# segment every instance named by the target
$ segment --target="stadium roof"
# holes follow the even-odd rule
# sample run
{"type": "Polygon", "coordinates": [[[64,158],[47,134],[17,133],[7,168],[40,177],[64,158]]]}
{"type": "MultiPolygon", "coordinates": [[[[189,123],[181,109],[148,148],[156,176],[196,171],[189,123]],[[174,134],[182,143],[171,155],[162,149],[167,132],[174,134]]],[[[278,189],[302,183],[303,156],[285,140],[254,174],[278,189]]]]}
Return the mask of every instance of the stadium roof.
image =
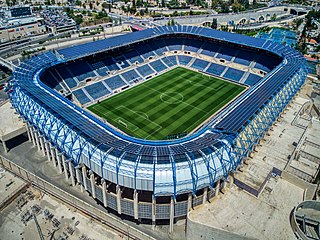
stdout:
{"type": "Polygon", "coordinates": [[[204,149],[214,143],[216,139],[225,137],[226,135],[216,133],[221,131],[230,133],[238,131],[246,124],[259,108],[263,106],[273,94],[293,76],[301,68],[301,64],[305,61],[302,55],[292,48],[267,40],[253,38],[241,35],[218,31],[210,29],[191,26],[166,26],[146,30],[103,40],[70,47],[64,49],[58,50],[56,55],[51,52],[48,52],[35,57],[21,64],[14,72],[14,76],[18,84],[63,118],[67,123],[72,125],[78,129],[84,134],[102,144],[106,144],[120,151],[124,151],[125,147],[124,143],[129,141],[132,144],[144,145],[139,151],[147,155],[154,152],[151,148],[156,146],[166,148],[166,146],[171,145],[194,141],[194,145],[191,150],[204,149]],[[212,119],[206,126],[194,134],[182,139],[167,141],[156,141],[137,139],[123,134],[108,126],[85,111],[60,95],[40,81],[39,77],[43,71],[51,66],[64,62],[106,51],[113,48],[151,39],[158,36],[170,35],[185,34],[204,37],[235,44],[244,45],[271,52],[283,58],[282,63],[274,69],[263,79],[212,119]]]}

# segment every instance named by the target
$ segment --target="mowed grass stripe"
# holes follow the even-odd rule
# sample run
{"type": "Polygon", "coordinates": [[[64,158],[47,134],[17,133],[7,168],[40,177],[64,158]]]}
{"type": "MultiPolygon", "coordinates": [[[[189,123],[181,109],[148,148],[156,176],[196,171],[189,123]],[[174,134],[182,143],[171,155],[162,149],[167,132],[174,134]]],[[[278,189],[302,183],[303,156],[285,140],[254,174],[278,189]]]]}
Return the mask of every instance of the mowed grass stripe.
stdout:
{"type": "Polygon", "coordinates": [[[165,139],[169,135],[193,130],[208,118],[245,89],[243,86],[238,85],[225,81],[204,75],[191,70],[178,67],[139,85],[136,86],[90,107],[88,109],[100,116],[130,135],[141,138],[154,139],[165,139]],[[117,119],[127,122],[134,131],[133,132],[117,122],[117,119]],[[168,101],[181,101],[181,94],[183,97],[183,101],[178,103],[170,104],[161,100],[164,96],[168,101]],[[148,119],[144,116],[147,115],[148,119]]]}
{"type": "MultiPolygon", "coordinates": [[[[181,127],[185,128],[188,132],[194,129],[211,115],[211,110],[217,108],[215,109],[220,109],[220,105],[224,106],[225,102],[218,98],[214,101],[210,101],[208,98],[208,94],[212,94],[213,89],[207,88],[203,89],[202,91],[198,91],[195,89],[196,93],[189,101],[191,106],[197,106],[197,109],[203,109],[205,113],[201,118],[196,119],[196,122],[194,118],[184,118],[183,116],[187,114],[191,114],[190,110],[187,106],[182,109],[176,113],[172,116],[170,113],[163,115],[160,125],[165,125],[169,122],[171,118],[180,119],[180,126],[177,126],[173,129],[170,130],[177,133],[181,127]]],[[[234,92],[234,89],[228,87],[221,95],[228,94],[232,98],[238,94],[237,92],[234,92]],[[226,91],[229,89],[227,93],[226,91]]]]}

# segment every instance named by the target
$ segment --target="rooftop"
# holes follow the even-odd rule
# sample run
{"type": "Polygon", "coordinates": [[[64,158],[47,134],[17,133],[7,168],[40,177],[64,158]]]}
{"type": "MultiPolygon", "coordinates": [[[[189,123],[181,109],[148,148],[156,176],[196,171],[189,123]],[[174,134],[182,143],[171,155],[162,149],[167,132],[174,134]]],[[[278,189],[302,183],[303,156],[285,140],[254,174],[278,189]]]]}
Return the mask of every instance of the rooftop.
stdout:
{"type": "Polygon", "coordinates": [[[0,128],[0,139],[1,141],[5,141],[10,139],[26,131],[25,126],[23,122],[19,117],[19,115],[15,114],[15,110],[14,110],[9,102],[7,102],[0,107],[0,123],[1,121],[0,128]]]}
{"type": "Polygon", "coordinates": [[[216,198],[209,204],[203,205],[190,212],[189,217],[191,220],[214,228],[223,230],[249,238],[262,239],[296,239],[289,222],[289,217],[291,210],[303,200],[304,189],[294,185],[280,178],[275,178],[271,178],[267,186],[271,191],[265,191],[260,195],[259,199],[253,197],[246,192],[234,186],[223,194],[216,198]]]}

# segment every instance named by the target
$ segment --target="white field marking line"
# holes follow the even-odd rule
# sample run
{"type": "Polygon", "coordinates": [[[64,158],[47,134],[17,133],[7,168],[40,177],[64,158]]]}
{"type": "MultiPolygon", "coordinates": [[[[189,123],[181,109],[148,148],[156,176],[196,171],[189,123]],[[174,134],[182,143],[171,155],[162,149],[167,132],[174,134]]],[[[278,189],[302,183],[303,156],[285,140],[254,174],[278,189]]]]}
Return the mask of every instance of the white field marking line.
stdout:
{"type": "Polygon", "coordinates": [[[160,127],[158,128],[151,133],[145,137],[145,139],[149,138],[151,136],[155,133],[162,129],[162,126],[158,124],[156,124],[160,127]]]}
{"type": "Polygon", "coordinates": [[[214,106],[216,107],[220,107],[217,110],[208,117],[205,116],[207,116],[207,114],[198,119],[195,123],[199,122],[199,120],[203,119],[205,117],[207,117],[206,118],[205,120],[200,123],[201,124],[203,123],[212,116],[216,114],[220,111],[229,103],[235,98],[239,96],[239,94],[242,94],[240,93],[238,94],[234,97],[224,104],[223,105],[221,101],[218,105],[214,106]]]}
{"type": "MultiPolygon", "coordinates": [[[[213,113],[211,114],[209,113],[211,112],[206,112],[208,113],[204,113],[206,114],[202,116],[202,117],[195,121],[195,123],[197,123],[201,120],[200,124],[201,123],[205,121],[202,121],[203,118],[207,119],[215,113],[213,113]],[[209,114],[210,114],[211,115],[209,117],[206,116],[209,114]]],[[[196,127],[192,127],[192,129],[193,129],[197,128],[199,124],[196,124],[196,127]]],[[[188,130],[190,127],[188,127],[185,131],[189,133],[188,130]]]]}
{"type": "MultiPolygon", "coordinates": [[[[124,108],[132,112],[133,113],[143,117],[145,119],[155,125],[159,127],[158,128],[150,134],[145,137],[144,137],[137,133],[136,132],[139,128],[134,124],[132,124],[131,122],[124,119],[120,117],[117,118],[113,121],[117,122],[120,118],[126,121],[131,123],[131,125],[135,126],[136,128],[133,130],[131,130],[127,127],[126,129],[133,133],[134,133],[140,137],[140,138],[145,139],[146,139],[151,136],[156,132],[162,129],[162,126],[158,124],[153,121],[150,120],[148,115],[146,113],[140,114],[138,114],[143,112],[136,112],[132,110],[127,108],[126,106],[122,105],[119,106],[114,109],[124,108]],[[142,115],[144,114],[145,116],[142,115]]],[[[107,113],[110,112],[115,113],[111,110],[110,110],[107,112],[101,114],[103,115],[107,118],[108,118],[107,113]]],[[[93,106],[94,110],[96,107],[97,106],[93,106]]],[[[97,108],[96,110],[98,110],[97,108]]],[[[111,120],[113,120],[112,118],[111,120]]]]}
{"type": "Polygon", "coordinates": [[[196,86],[203,86],[203,87],[211,89],[215,91],[219,91],[215,89],[217,88],[213,88],[200,83],[195,83],[194,81],[190,80],[188,80],[189,83],[196,86]]]}
{"type": "MultiPolygon", "coordinates": [[[[203,122],[207,119],[213,115],[223,107],[218,105],[222,105],[221,102],[215,107],[219,106],[219,109],[215,112],[209,115],[211,116],[207,117],[207,116],[210,112],[207,113],[197,120],[196,121],[195,123],[197,123],[204,118],[206,119],[202,121],[199,123],[199,124],[203,122]]],[[[224,105],[228,104],[231,100],[232,102],[232,99],[230,100],[226,103],[224,105]]],[[[205,86],[205,87],[210,88],[214,90],[216,89],[209,87],[205,86]]],[[[193,81],[191,80],[187,80],[191,83],[193,81]]],[[[190,129],[188,128],[184,131],[189,132],[186,130],[190,129]]],[[[203,84],[198,83],[201,85],[203,84]]],[[[210,78],[209,75],[208,77],[210,78]]]]}
{"type": "Polygon", "coordinates": [[[134,112],[139,115],[144,115],[146,120],[147,118],[149,121],[149,116],[145,113],[138,111],[134,112]]]}
{"type": "MultiPolygon", "coordinates": [[[[123,105],[121,105],[116,108],[116,109],[123,108],[127,110],[128,110],[134,114],[136,114],[140,116],[144,119],[148,121],[150,123],[156,126],[158,126],[158,128],[153,132],[146,137],[144,138],[146,138],[152,135],[156,132],[160,130],[162,127],[162,126],[153,121],[150,120],[148,115],[146,113],[142,113],[145,115],[140,114],[138,114],[142,112],[137,112],[130,109],[123,105]]],[[[131,124],[137,127],[135,130],[135,132],[138,128],[139,129],[135,124],[131,124]]],[[[128,121],[126,122],[131,122],[129,121],[128,121]]],[[[138,133],[137,135],[139,135],[138,133]]]]}
{"type": "MultiPolygon", "coordinates": [[[[210,87],[203,84],[197,82],[197,83],[193,80],[186,80],[191,84],[205,87],[206,88],[213,89],[211,90],[219,91],[215,89],[217,88],[210,87]]],[[[207,80],[211,81],[210,76],[206,76],[208,77],[208,79],[199,77],[195,77],[195,79],[206,80],[207,80]]]]}
{"type": "MultiPolygon", "coordinates": [[[[205,111],[192,105],[187,103],[188,102],[182,101],[181,103],[185,104],[194,108],[198,110],[207,114],[208,112],[205,111]]],[[[145,87],[150,89],[155,92],[159,93],[160,95],[163,94],[163,93],[159,91],[149,87],[145,86],[145,87]]],[[[173,99],[177,100],[179,99],[177,99],[173,97],[173,99]]]]}
{"type": "MultiPolygon", "coordinates": [[[[181,93],[169,92],[165,92],[161,94],[160,93],[160,98],[162,102],[169,104],[178,104],[184,101],[184,97],[181,93]],[[169,101],[165,100],[163,100],[163,99],[165,95],[171,97],[170,94],[171,93],[175,93],[177,95],[182,97],[182,100],[177,100],[176,102],[170,103],[169,101]]],[[[174,97],[172,98],[175,100],[176,100],[174,97]]]]}
{"type": "MultiPolygon", "coordinates": [[[[135,132],[138,128],[137,126],[126,120],[121,117],[119,117],[114,120],[116,123],[122,124],[120,122],[120,121],[126,124],[128,123],[129,124],[130,124],[135,127],[135,128],[131,130],[128,126],[128,125],[126,126],[126,130],[127,129],[132,132],[135,132]]],[[[124,126],[123,123],[122,125],[124,126]]]]}

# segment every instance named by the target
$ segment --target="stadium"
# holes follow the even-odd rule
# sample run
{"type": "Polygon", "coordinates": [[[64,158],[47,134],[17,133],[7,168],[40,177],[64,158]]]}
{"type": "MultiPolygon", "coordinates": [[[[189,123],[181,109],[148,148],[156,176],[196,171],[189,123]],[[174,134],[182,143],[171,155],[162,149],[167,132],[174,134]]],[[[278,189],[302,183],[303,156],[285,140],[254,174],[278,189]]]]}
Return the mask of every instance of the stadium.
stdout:
{"type": "Polygon", "coordinates": [[[302,55],[292,48],[267,40],[192,26],[164,26],[44,53],[22,63],[15,70],[7,90],[13,106],[27,124],[29,137],[48,158],[74,185],[78,184],[102,205],[113,212],[137,221],[168,222],[172,225],[178,218],[185,218],[189,210],[208,201],[231,181],[233,173],[263,137],[304,83],[307,75],[306,63],[302,55]]]}

